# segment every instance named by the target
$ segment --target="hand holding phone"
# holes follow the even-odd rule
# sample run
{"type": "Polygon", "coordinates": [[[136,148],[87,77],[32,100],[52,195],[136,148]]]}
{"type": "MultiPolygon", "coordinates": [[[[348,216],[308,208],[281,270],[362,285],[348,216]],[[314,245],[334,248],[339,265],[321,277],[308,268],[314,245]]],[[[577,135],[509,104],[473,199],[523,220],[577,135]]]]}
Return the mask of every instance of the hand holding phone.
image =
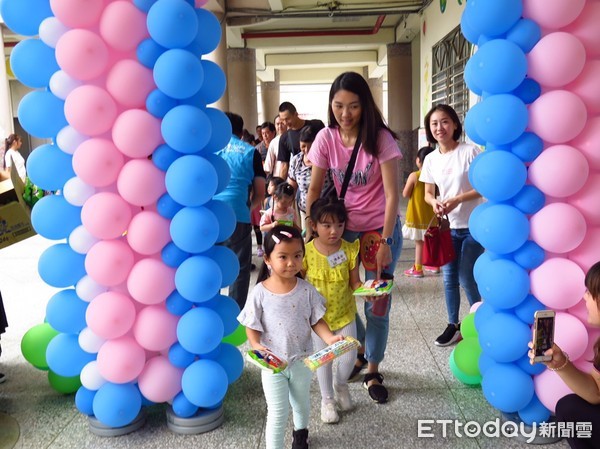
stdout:
{"type": "Polygon", "coordinates": [[[554,341],[555,312],[551,310],[545,310],[541,311],[537,311],[534,316],[533,345],[534,356],[533,363],[548,362],[552,360],[552,355],[543,355],[547,350],[552,348],[554,341]]]}

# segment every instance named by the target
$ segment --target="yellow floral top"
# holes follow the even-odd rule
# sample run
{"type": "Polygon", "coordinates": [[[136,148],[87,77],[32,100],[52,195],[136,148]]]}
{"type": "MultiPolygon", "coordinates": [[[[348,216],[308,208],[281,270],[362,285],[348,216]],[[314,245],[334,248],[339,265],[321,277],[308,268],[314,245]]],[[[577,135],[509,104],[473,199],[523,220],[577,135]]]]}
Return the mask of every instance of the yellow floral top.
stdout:
{"type": "Polygon", "coordinates": [[[327,257],[316,250],[313,240],[307,244],[303,263],[303,267],[306,273],[305,279],[311,283],[326,300],[326,311],[324,319],[332,331],[340,329],[355,320],[355,315],[357,311],[356,304],[349,281],[351,270],[355,268],[360,247],[359,239],[351,243],[343,240],[340,250],[346,253],[346,261],[332,268],[329,264],[327,257]]]}

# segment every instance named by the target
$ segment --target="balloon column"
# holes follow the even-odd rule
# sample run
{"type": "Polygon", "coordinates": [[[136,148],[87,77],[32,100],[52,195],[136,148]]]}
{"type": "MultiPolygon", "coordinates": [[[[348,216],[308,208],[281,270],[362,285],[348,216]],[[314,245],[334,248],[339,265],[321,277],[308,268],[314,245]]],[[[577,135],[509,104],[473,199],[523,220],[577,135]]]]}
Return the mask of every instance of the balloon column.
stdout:
{"type": "Polygon", "coordinates": [[[600,156],[596,143],[600,137],[600,91],[596,86],[600,73],[600,37],[595,24],[600,22],[600,2],[587,0],[562,1],[558,0],[478,0],[467,3],[461,21],[462,34],[479,48],[466,65],[465,76],[468,87],[483,99],[468,112],[465,125],[469,137],[487,148],[470,167],[471,184],[489,201],[475,210],[469,223],[475,238],[487,249],[475,264],[475,276],[485,303],[476,311],[475,320],[482,352],[479,362],[484,395],[492,405],[504,412],[517,412],[526,424],[546,420],[558,401],[568,390],[557,375],[540,364],[529,365],[526,354],[534,311],[547,308],[557,310],[555,341],[567,351],[577,366],[588,369],[598,331],[587,328],[583,300],[585,271],[597,260],[600,253],[600,156]]]}
{"type": "Polygon", "coordinates": [[[238,348],[222,339],[241,343],[236,317],[240,310],[234,300],[218,293],[236,278],[240,267],[232,250],[214,245],[227,239],[235,228],[235,215],[229,206],[211,198],[229,183],[229,167],[214,153],[227,144],[232,130],[225,114],[206,105],[216,102],[225,91],[225,77],[220,67],[202,56],[216,49],[222,29],[213,14],[202,8],[205,1],[165,0],[2,0],[1,13],[11,30],[29,37],[14,47],[10,62],[19,81],[35,90],[25,96],[17,109],[20,122],[28,133],[53,142],[34,149],[26,166],[32,181],[43,189],[60,191],[39,201],[32,211],[33,226],[41,236],[58,241],[40,256],[38,268],[42,280],[60,290],[47,302],[46,323],[32,328],[22,340],[23,355],[37,368],[49,369],[50,381],[58,376],[75,391],[78,409],[109,427],[125,427],[139,415],[142,404],[169,402],[178,417],[190,417],[199,410],[220,407],[229,385],[242,374],[243,360],[238,348]]]}

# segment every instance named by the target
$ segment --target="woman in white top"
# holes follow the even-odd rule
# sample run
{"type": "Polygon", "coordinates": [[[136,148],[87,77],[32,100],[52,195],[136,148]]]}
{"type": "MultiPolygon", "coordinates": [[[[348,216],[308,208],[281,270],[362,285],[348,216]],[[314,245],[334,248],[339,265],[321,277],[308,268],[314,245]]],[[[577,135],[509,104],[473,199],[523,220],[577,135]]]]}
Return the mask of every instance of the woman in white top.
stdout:
{"type": "Polygon", "coordinates": [[[460,286],[464,289],[468,300],[471,305],[481,299],[473,273],[474,263],[483,252],[482,246],[472,237],[468,227],[469,218],[474,208],[483,201],[480,194],[473,189],[468,178],[469,167],[480,151],[473,145],[458,141],[463,131],[457,113],[450,106],[441,104],[433,107],[425,117],[424,121],[427,140],[438,148],[428,155],[423,164],[419,180],[425,183],[425,201],[430,204],[437,216],[448,215],[456,256],[455,260],[442,267],[446,302],[449,323],[446,329],[435,341],[436,346],[447,346],[461,339],[459,322],[460,286]],[[439,198],[435,194],[436,184],[439,189],[439,198]]]}
{"type": "Polygon", "coordinates": [[[25,182],[26,174],[25,161],[19,150],[22,145],[22,139],[15,133],[9,135],[5,142],[4,169],[10,171],[13,162],[21,179],[25,182]]]}

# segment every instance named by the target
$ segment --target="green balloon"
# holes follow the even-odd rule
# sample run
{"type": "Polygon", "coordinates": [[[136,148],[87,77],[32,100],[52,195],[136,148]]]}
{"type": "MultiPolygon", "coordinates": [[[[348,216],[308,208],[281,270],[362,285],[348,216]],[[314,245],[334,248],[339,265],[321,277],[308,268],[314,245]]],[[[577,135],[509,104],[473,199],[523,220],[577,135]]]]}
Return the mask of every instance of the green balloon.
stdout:
{"type": "Polygon", "coordinates": [[[469,375],[461,371],[456,364],[455,359],[455,355],[456,347],[450,355],[449,360],[449,364],[451,371],[456,378],[463,383],[467,385],[471,385],[473,386],[480,385],[482,380],[482,375],[469,375]]]}
{"type": "Polygon", "coordinates": [[[470,338],[466,338],[459,342],[453,351],[455,363],[461,372],[471,376],[480,376],[481,374],[479,370],[478,361],[482,351],[477,338],[472,337],[470,338]]]}
{"type": "Polygon", "coordinates": [[[235,346],[239,346],[247,341],[246,328],[240,324],[232,333],[224,337],[221,342],[223,342],[231,344],[235,346]]]}
{"type": "Polygon", "coordinates": [[[61,376],[57,374],[50,370],[48,370],[48,380],[51,386],[58,392],[64,394],[68,394],[75,393],[81,386],[80,376],[66,377],[61,376]]]}
{"type": "Polygon", "coordinates": [[[47,323],[43,323],[33,327],[26,332],[21,341],[21,351],[26,360],[35,367],[41,370],[48,370],[48,366],[46,358],[46,350],[49,343],[59,332],[54,329],[47,323]]]}
{"type": "Polygon", "coordinates": [[[460,327],[461,335],[465,338],[478,337],[478,333],[475,326],[475,311],[466,316],[461,322],[460,327]]]}

